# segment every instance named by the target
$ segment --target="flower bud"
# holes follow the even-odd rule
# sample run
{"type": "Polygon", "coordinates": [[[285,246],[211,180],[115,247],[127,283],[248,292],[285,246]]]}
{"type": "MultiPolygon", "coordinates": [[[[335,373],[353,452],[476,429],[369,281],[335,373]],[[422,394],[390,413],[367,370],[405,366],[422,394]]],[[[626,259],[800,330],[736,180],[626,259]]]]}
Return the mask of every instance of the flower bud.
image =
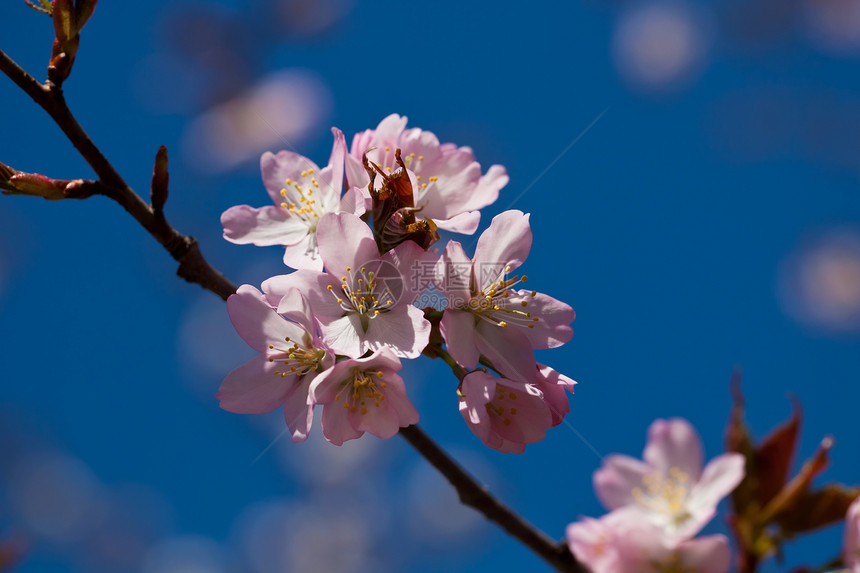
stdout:
{"type": "Polygon", "coordinates": [[[40,174],[34,174],[18,172],[10,177],[9,182],[14,190],[9,192],[11,194],[19,194],[35,196],[40,196],[47,200],[61,200],[66,198],[64,191],[66,187],[72,181],[64,180],[55,180],[40,174]]]}
{"type": "Polygon", "coordinates": [[[166,146],[160,146],[156,155],[151,184],[151,206],[156,213],[161,213],[166,202],[168,195],[169,172],[168,171],[168,155],[166,146]]]}
{"type": "Polygon", "coordinates": [[[75,15],[77,30],[81,31],[92,15],[96,7],[98,0],[77,0],[75,8],[75,15]]]}

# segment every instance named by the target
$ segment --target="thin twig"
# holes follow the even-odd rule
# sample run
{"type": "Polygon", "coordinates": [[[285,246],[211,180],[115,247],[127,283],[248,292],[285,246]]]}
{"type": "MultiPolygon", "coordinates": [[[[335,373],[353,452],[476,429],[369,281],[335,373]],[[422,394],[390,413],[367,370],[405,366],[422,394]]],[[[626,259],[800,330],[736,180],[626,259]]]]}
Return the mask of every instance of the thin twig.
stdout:
{"type": "Polygon", "coordinates": [[[475,509],[494,522],[560,572],[587,573],[586,569],[574,559],[566,543],[557,543],[538,530],[490,494],[464,470],[422,430],[416,425],[401,428],[399,433],[450,482],[457,492],[462,503],[475,509]]]}
{"type": "Polygon", "coordinates": [[[45,110],[87,162],[99,178],[101,194],[117,202],[168,251],[179,264],[177,275],[190,282],[196,283],[224,299],[236,291],[236,286],[210,265],[204,258],[194,237],[183,235],[171,226],[163,216],[156,216],[153,210],[124,180],[92,141],[73,115],[68,106],[61,89],[51,83],[41,84],[20,67],[0,49],[0,69],[36,103],[45,110]]]}

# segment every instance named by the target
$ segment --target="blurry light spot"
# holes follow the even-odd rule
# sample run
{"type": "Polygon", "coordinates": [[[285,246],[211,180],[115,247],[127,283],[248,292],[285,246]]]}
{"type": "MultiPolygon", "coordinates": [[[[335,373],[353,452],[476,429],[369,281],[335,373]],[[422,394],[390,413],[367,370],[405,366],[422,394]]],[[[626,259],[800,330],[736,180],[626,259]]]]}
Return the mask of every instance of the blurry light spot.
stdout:
{"type": "Polygon", "coordinates": [[[79,460],[59,453],[38,453],[22,459],[13,469],[9,485],[12,500],[23,523],[35,533],[51,542],[61,544],[71,543],[81,539],[95,528],[104,516],[104,506],[100,497],[101,486],[89,468],[79,460]]]}
{"type": "Polygon", "coordinates": [[[188,310],[184,316],[181,324],[177,343],[180,362],[188,372],[186,378],[202,393],[211,400],[221,381],[227,374],[256,355],[238,335],[230,322],[224,303],[221,300],[208,296],[197,300],[188,310]]]}
{"type": "Polygon", "coordinates": [[[193,535],[170,538],[162,541],[150,549],[143,560],[142,573],[224,573],[228,570],[223,553],[217,543],[206,537],[193,535]]]}
{"type": "Polygon", "coordinates": [[[320,504],[295,505],[283,500],[259,503],[251,507],[237,520],[236,533],[242,546],[245,558],[254,573],[269,573],[275,571],[300,571],[304,573],[358,573],[366,571],[380,571],[379,551],[375,551],[375,539],[385,534],[355,499],[353,504],[341,501],[335,508],[320,504]]]}
{"type": "Polygon", "coordinates": [[[353,6],[353,0],[276,0],[279,6],[280,23],[291,33],[302,36],[312,36],[320,34],[329,28],[349,13],[353,6]]]}
{"type": "MultiPolygon", "coordinates": [[[[415,466],[409,479],[409,509],[406,513],[409,517],[409,525],[413,531],[420,534],[415,538],[424,542],[448,542],[455,540],[465,542],[480,529],[485,520],[479,513],[461,503],[455,490],[437,471],[424,462],[415,466]]],[[[482,475],[487,469],[485,464],[477,469],[471,458],[466,465],[472,471],[479,469],[482,475]]]]}
{"type": "Polygon", "coordinates": [[[329,116],[331,105],[331,96],[327,87],[317,75],[305,70],[287,70],[270,75],[246,92],[203,113],[188,126],[183,137],[183,149],[190,164],[201,172],[218,173],[229,171],[244,162],[257,159],[262,152],[268,150],[293,149],[313,132],[318,131],[329,116]]]}
{"type": "Polygon", "coordinates": [[[803,22],[811,39],[820,49],[837,53],[854,52],[860,53],[860,3],[856,0],[805,0],[803,22]]]}
{"type": "MultiPolygon", "coordinates": [[[[333,446],[325,440],[320,423],[321,411],[317,410],[308,440],[299,448],[291,442],[288,435],[279,442],[277,451],[280,458],[289,468],[289,473],[300,477],[308,483],[331,486],[348,483],[355,485],[356,474],[366,474],[371,466],[381,472],[380,441],[369,434],[355,440],[349,440],[339,447],[333,446]]],[[[283,417],[278,422],[278,432],[283,426],[283,417]]]]}
{"type": "Polygon", "coordinates": [[[785,313],[812,327],[839,332],[860,332],[860,232],[853,230],[834,230],[802,246],[785,261],[780,279],[781,300],[785,313]]]}
{"type": "Polygon", "coordinates": [[[689,81],[702,65],[707,54],[708,44],[705,22],[692,8],[674,4],[652,4],[634,8],[620,17],[613,38],[613,48],[616,67],[623,78],[635,87],[647,91],[661,91],[676,88],[689,81]]]}

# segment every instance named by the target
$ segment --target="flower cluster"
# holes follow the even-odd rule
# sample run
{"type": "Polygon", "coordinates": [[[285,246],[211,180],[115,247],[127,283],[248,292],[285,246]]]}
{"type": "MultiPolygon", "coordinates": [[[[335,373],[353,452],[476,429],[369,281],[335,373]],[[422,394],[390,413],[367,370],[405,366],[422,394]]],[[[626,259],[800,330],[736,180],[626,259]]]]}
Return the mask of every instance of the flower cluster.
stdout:
{"type": "Polygon", "coordinates": [[[703,456],[701,441],[694,428],[683,418],[654,421],[648,430],[648,441],[641,461],[621,454],[607,456],[601,469],[595,472],[593,482],[598,497],[610,513],[598,519],[586,518],[567,527],[567,539],[572,553],[594,573],[634,573],[674,571],[695,571],[701,573],[725,573],[729,570],[731,555],[728,539],[724,535],[694,536],[715,516],[718,503],[740,483],[745,473],[743,456],[736,453],[721,454],[702,468],[703,456]]]}
{"type": "Polygon", "coordinates": [[[532,237],[528,215],[512,209],[497,216],[479,239],[471,259],[459,242],[451,241],[440,251],[434,248],[440,229],[463,234],[475,234],[480,222],[479,209],[493,203],[509,179],[504,168],[493,164],[484,175],[470,148],[440,143],[434,134],[417,128],[406,129],[406,118],[391,114],[374,129],[357,134],[348,150],[343,133],[334,127],[334,144],[327,166],[320,168],[307,158],[289,151],[263,154],[261,166],[264,185],[274,204],[258,208],[242,205],[230,208],[221,216],[225,239],[234,243],[284,247],[283,262],[295,271],[265,280],[260,289],[244,284],[228,301],[228,313],[239,335],[261,355],[227,375],[217,395],[223,409],[238,413],[265,413],[282,406],[294,442],[307,438],[315,406],[322,406],[322,431],[327,440],[337,445],[368,432],[384,439],[418,420],[418,413],[407,396],[407,385],[398,374],[403,360],[424,355],[444,358],[460,380],[456,390],[461,412],[469,428],[488,446],[506,453],[524,451],[526,445],[542,439],[547,429],[560,423],[569,410],[566,391],[572,392],[575,382],[535,360],[533,349],[555,348],[572,339],[573,308],[547,295],[524,287],[528,277],[516,273],[531,250],[532,237]],[[427,292],[445,298],[442,304],[417,306],[427,292]]]}

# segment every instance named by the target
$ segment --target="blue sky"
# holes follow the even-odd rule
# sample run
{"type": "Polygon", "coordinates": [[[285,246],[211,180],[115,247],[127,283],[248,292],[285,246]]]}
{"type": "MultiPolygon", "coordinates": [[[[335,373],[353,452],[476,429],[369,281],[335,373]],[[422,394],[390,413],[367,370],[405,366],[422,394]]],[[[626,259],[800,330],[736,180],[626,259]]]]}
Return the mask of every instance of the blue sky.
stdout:
{"type": "MultiPolygon", "coordinates": [[[[657,417],[684,416],[700,430],[708,457],[720,454],[733,368],[742,367],[751,428],[759,436],[790,414],[790,394],[801,399],[805,414],[800,456],[810,455],[823,435],[837,437],[826,481],[857,482],[860,469],[856,408],[860,394],[860,154],[859,22],[850,13],[832,15],[824,2],[645,2],[606,0],[567,3],[461,2],[167,2],[152,0],[145,9],[102,1],[86,30],[66,94],[81,123],[134,188],[145,192],[158,145],[170,149],[171,193],[165,212],[174,227],[199,239],[204,255],[235,282],[255,284],[284,271],[278,250],[232,245],[222,240],[219,214],[234,204],[266,204],[256,159],[264,149],[292,148],[322,164],[328,159],[332,124],[350,136],[397,112],[445,140],[472,147],[481,165],[503,164],[512,178],[496,203],[484,210],[483,226],[508,207],[530,212],[535,241],[525,270],[533,287],[568,302],[578,311],[571,343],[537,357],[579,382],[568,420],[597,452],[640,455],[648,424],[657,417]],[[230,131],[219,118],[246,118],[230,131]]],[[[281,430],[279,416],[247,417],[221,411],[213,397],[222,377],[252,355],[230,327],[223,304],[215,296],[174,277],[175,263],[119,207],[102,198],[51,203],[22,197],[3,197],[0,212],[0,316],[4,371],[0,384],[0,524],[35,540],[21,571],[170,571],[180,559],[194,559],[206,571],[312,570],[304,559],[344,571],[452,571],[540,569],[542,562],[481,519],[457,507],[445,486],[401,439],[366,438],[342,450],[320,442],[278,444],[254,461],[281,430]]],[[[505,501],[554,538],[581,515],[601,515],[590,477],[601,461],[569,427],[558,427],[520,456],[504,456],[481,446],[457,413],[456,381],[443,366],[422,358],[405,366],[404,377],[425,429],[505,501]]],[[[68,180],[91,173],[43,113],[7,80],[0,83],[0,162],[68,180]]],[[[41,80],[50,50],[51,23],[19,2],[7,2],[0,20],[0,47],[41,80]]],[[[787,548],[788,564],[826,562],[840,550],[837,528],[787,548]]],[[[718,517],[707,531],[724,530],[718,517]]]]}

